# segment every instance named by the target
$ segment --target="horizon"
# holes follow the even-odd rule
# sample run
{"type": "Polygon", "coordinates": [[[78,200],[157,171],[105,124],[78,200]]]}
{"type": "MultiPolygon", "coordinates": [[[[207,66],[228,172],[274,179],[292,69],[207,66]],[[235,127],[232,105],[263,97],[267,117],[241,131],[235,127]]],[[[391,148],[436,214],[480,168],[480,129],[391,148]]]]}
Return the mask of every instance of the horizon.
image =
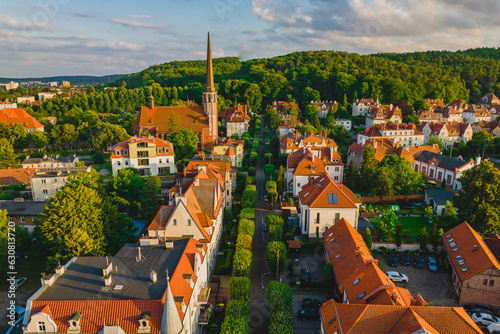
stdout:
{"type": "Polygon", "coordinates": [[[204,60],[206,32],[211,30],[213,58],[237,57],[244,61],[252,59],[279,57],[294,52],[327,50],[362,54],[438,51],[454,51],[488,47],[497,48],[500,44],[500,28],[494,24],[496,15],[500,10],[500,4],[494,0],[485,0],[480,5],[470,0],[463,0],[459,3],[442,3],[436,0],[427,0],[418,4],[409,4],[402,0],[352,0],[325,2],[314,0],[216,0],[207,3],[200,0],[189,0],[177,2],[152,0],[140,4],[130,0],[99,3],[94,0],[79,4],[70,0],[55,0],[49,3],[33,3],[23,0],[15,3],[0,2],[0,31],[3,35],[0,39],[0,78],[37,78],[59,76],[101,76],[139,72],[151,66],[175,61],[204,60]],[[429,14],[428,7],[433,6],[433,12],[429,14]]]}

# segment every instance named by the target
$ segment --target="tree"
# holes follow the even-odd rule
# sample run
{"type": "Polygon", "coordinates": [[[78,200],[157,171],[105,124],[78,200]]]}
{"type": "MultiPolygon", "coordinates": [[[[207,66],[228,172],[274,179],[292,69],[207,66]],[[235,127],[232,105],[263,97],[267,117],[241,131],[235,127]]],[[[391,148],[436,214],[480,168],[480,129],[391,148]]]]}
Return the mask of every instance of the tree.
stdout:
{"type": "Polygon", "coordinates": [[[346,169],[344,169],[344,175],[343,182],[345,186],[353,191],[357,191],[359,186],[360,180],[360,176],[359,172],[356,168],[353,161],[352,160],[346,169]]]}
{"type": "Polygon", "coordinates": [[[40,149],[45,149],[49,142],[49,140],[46,133],[42,131],[36,131],[31,134],[31,142],[32,140],[34,146],[40,149]]]}
{"type": "Polygon", "coordinates": [[[445,212],[441,219],[443,219],[445,224],[449,227],[453,227],[457,225],[457,216],[456,209],[450,201],[446,201],[445,210],[445,212]]]}
{"type": "Polygon", "coordinates": [[[467,221],[478,233],[485,234],[495,234],[500,233],[500,172],[494,166],[492,162],[487,161],[483,161],[482,164],[464,172],[459,180],[462,186],[454,200],[454,204],[458,211],[458,222],[467,221]]]}
{"type": "Polygon", "coordinates": [[[430,206],[426,206],[424,210],[424,211],[426,215],[427,221],[429,223],[433,223],[431,222],[435,221],[435,215],[433,209],[434,208],[430,206]]]}
{"type": "Polygon", "coordinates": [[[442,149],[443,151],[445,145],[444,144],[444,140],[441,138],[437,136],[430,136],[428,139],[428,145],[431,145],[436,144],[442,152],[442,149]]]}
{"type": "Polygon", "coordinates": [[[136,241],[136,233],[138,232],[132,219],[125,214],[119,211],[117,205],[109,198],[108,198],[102,202],[102,221],[104,238],[107,242],[107,253],[114,255],[127,243],[132,243],[136,241]]]}
{"type": "Polygon", "coordinates": [[[360,171],[361,177],[361,181],[365,191],[371,191],[370,187],[377,173],[378,162],[375,158],[375,151],[372,145],[368,144],[362,154],[362,163],[360,171]]]}
{"type": "Polygon", "coordinates": [[[237,300],[242,301],[247,303],[250,301],[251,283],[248,277],[232,277],[229,283],[229,291],[231,300],[237,300]]]}
{"type": "Polygon", "coordinates": [[[293,298],[292,293],[290,286],[284,283],[274,280],[269,283],[266,294],[266,297],[270,311],[273,312],[291,307],[293,298]]]}
{"type": "Polygon", "coordinates": [[[266,253],[266,257],[269,267],[270,271],[276,274],[276,269],[278,269],[278,273],[281,273],[284,269],[286,264],[287,258],[286,246],[283,242],[279,241],[270,241],[267,245],[266,253]],[[277,261],[279,256],[279,262],[277,261]]]}
{"type": "Polygon", "coordinates": [[[239,219],[242,220],[244,219],[249,220],[255,221],[255,209],[251,208],[244,208],[240,211],[239,215],[239,219]]]}
{"type": "Polygon", "coordinates": [[[286,190],[286,184],[285,167],[284,169],[283,165],[280,165],[278,172],[277,179],[277,191],[279,196],[282,196],[284,191],[286,190]]]}
{"type": "Polygon", "coordinates": [[[237,238],[236,249],[237,250],[241,248],[246,249],[250,251],[252,250],[252,236],[247,234],[239,234],[237,238]]]}
{"type": "Polygon", "coordinates": [[[406,199],[409,194],[414,194],[418,192],[421,188],[421,184],[423,183],[422,175],[414,170],[410,162],[403,158],[398,157],[397,162],[392,168],[392,172],[394,179],[394,189],[397,194],[404,194],[406,199]]]}
{"type": "Polygon", "coordinates": [[[243,192],[241,201],[244,208],[254,208],[257,201],[257,192],[258,191],[254,190],[247,189],[243,191],[243,192]]]}
{"type": "Polygon", "coordinates": [[[324,284],[328,286],[331,281],[333,276],[334,271],[333,270],[333,266],[331,262],[329,261],[325,264],[324,271],[324,284]]]}
{"type": "Polygon", "coordinates": [[[58,192],[54,196],[45,207],[41,215],[40,231],[51,255],[50,254],[49,265],[55,265],[58,261],[65,262],[72,257],[88,255],[95,256],[103,256],[106,243],[103,232],[103,226],[101,213],[102,211],[101,206],[102,200],[97,191],[82,184],[74,186],[65,186],[58,192]]]}
{"type": "Polygon", "coordinates": [[[248,276],[250,273],[252,261],[252,255],[251,251],[244,249],[240,249],[235,252],[233,259],[233,275],[236,276],[248,276]]]}
{"type": "Polygon", "coordinates": [[[394,194],[394,175],[391,168],[387,167],[382,167],[377,170],[374,178],[371,183],[372,185],[372,192],[379,195],[382,201],[384,195],[390,197],[394,194]]]}
{"type": "Polygon", "coordinates": [[[364,237],[363,237],[366,244],[369,249],[373,248],[372,247],[372,241],[373,243],[371,232],[369,228],[367,227],[365,231],[364,237]]]}
{"type": "Polygon", "coordinates": [[[402,228],[401,221],[399,221],[397,226],[396,228],[396,232],[395,239],[396,245],[398,249],[401,247],[402,241],[402,228]]]}
{"type": "Polygon", "coordinates": [[[0,142],[0,169],[5,169],[9,167],[17,167],[18,163],[17,159],[16,159],[12,145],[7,139],[1,137],[0,142]]]}
{"type": "Polygon", "coordinates": [[[426,228],[424,227],[419,230],[419,236],[420,250],[423,251],[427,249],[428,235],[426,228]]]}
{"type": "Polygon", "coordinates": [[[162,200],[159,196],[161,184],[162,184],[161,179],[157,176],[149,176],[147,178],[140,196],[141,212],[141,216],[149,222],[154,218],[161,206],[162,200]]]}
{"type": "Polygon", "coordinates": [[[485,130],[482,130],[478,132],[473,134],[472,138],[468,143],[468,145],[472,146],[473,150],[477,153],[481,153],[484,148],[487,152],[488,151],[493,147],[494,143],[493,135],[485,130]]]}
{"type": "Polygon", "coordinates": [[[253,220],[240,219],[238,226],[238,235],[246,234],[252,236],[254,235],[255,231],[255,224],[253,220]]]}
{"type": "Polygon", "coordinates": [[[408,244],[413,242],[413,236],[412,231],[408,228],[402,232],[402,242],[406,244],[408,244]]]}
{"type": "Polygon", "coordinates": [[[118,142],[126,140],[130,137],[124,128],[119,125],[106,123],[99,123],[90,129],[90,139],[93,146],[95,150],[102,151],[108,147],[118,142]]]}
{"type": "Polygon", "coordinates": [[[417,128],[419,127],[421,123],[418,116],[414,113],[412,113],[404,117],[404,123],[410,123],[415,124],[417,128]]]}
{"type": "Polygon", "coordinates": [[[382,215],[380,219],[379,226],[378,237],[380,241],[389,241],[393,238],[394,232],[394,227],[396,223],[397,225],[398,220],[396,214],[391,210],[386,210],[382,215]]]}

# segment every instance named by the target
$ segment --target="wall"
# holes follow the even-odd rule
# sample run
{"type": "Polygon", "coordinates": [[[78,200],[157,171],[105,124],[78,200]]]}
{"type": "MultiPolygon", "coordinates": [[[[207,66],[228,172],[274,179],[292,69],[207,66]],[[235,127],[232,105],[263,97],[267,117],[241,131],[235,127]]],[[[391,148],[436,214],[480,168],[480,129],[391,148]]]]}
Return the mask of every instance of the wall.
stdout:
{"type": "MultiPolygon", "coordinates": [[[[395,242],[373,242],[371,251],[372,250],[379,249],[379,248],[384,247],[388,249],[397,249],[395,242]]],[[[409,244],[402,244],[400,248],[399,247],[399,251],[420,251],[420,244],[418,243],[413,243],[409,244]]],[[[427,250],[432,251],[433,253],[434,249],[431,244],[427,244],[427,250]]],[[[440,252],[442,246],[438,246],[436,251],[440,252]]]]}
{"type": "Polygon", "coordinates": [[[485,304],[493,306],[500,307],[500,271],[490,268],[463,281],[461,294],[460,295],[460,304],[485,304]],[[494,284],[491,288],[489,284],[490,280],[494,280],[494,284]],[[483,281],[484,279],[488,280],[487,285],[483,285],[483,281]]]}
{"type": "MultiPolygon", "coordinates": [[[[405,197],[405,195],[396,195],[391,197],[385,196],[382,197],[384,202],[388,202],[398,200],[403,200],[406,198],[410,200],[416,201],[420,201],[424,200],[425,196],[424,194],[418,194],[416,195],[409,195],[405,197]]],[[[364,196],[366,197],[361,197],[361,201],[363,204],[368,203],[377,203],[381,201],[380,196],[364,196]]]]}

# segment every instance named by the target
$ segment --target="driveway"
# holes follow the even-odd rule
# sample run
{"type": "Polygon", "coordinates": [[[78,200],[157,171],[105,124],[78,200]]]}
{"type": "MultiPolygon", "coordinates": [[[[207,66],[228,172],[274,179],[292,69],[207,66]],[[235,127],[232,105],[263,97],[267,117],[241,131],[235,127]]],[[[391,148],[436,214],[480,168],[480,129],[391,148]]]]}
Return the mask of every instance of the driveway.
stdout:
{"type": "Polygon", "coordinates": [[[326,299],[323,294],[315,294],[311,292],[301,294],[294,290],[292,306],[293,308],[294,322],[295,334],[312,334],[321,332],[321,327],[320,320],[302,320],[297,318],[297,312],[302,308],[301,303],[304,298],[313,298],[325,303],[326,299]]]}

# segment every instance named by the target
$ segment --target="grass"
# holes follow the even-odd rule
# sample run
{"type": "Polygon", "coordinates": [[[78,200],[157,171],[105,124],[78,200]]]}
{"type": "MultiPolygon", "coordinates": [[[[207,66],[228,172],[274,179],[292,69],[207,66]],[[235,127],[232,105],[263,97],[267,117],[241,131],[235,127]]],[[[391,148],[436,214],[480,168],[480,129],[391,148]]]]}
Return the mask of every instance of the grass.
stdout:
{"type": "MultiPolygon", "coordinates": [[[[35,291],[41,287],[41,283],[40,279],[41,277],[41,273],[46,271],[46,260],[39,258],[30,258],[26,259],[17,259],[15,266],[17,274],[16,277],[18,278],[23,277],[27,277],[28,279],[25,284],[20,289],[24,290],[28,290],[35,291]]],[[[0,287],[1,290],[7,289],[8,284],[5,280],[0,287]]]]}
{"type": "MultiPolygon", "coordinates": [[[[418,241],[419,231],[421,228],[426,227],[429,234],[430,232],[431,225],[426,222],[426,217],[397,217],[401,222],[402,230],[410,229],[412,233],[414,243],[418,241]]],[[[378,229],[379,223],[379,219],[374,219],[370,221],[374,226],[374,227],[378,229]]]]}
{"type": "Polygon", "coordinates": [[[112,171],[112,166],[111,162],[107,162],[103,164],[93,164],[92,167],[98,172],[103,169],[109,169],[107,170],[112,171]]]}

